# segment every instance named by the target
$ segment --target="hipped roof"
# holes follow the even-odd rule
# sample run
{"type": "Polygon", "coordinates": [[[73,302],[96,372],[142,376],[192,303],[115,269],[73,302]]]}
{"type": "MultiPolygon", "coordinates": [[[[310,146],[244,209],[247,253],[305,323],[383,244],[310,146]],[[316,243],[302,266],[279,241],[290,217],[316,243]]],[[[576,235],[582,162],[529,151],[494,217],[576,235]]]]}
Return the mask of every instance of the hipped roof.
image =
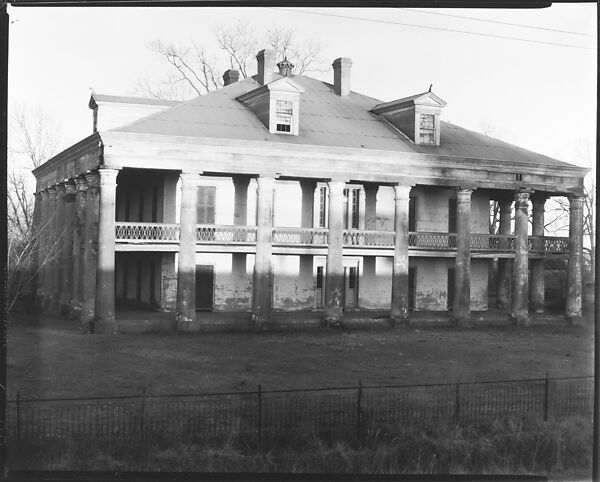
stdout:
{"type": "MultiPolygon", "coordinates": [[[[305,76],[291,76],[291,80],[304,89],[300,99],[300,117],[299,134],[295,136],[270,133],[256,116],[236,98],[262,86],[253,78],[248,78],[120,127],[110,130],[122,132],[158,135],[273,142],[305,145],[355,148],[475,158],[540,165],[572,166],[572,165],[446,122],[441,121],[440,146],[418,145],[411,141],[382,117],[369,111],[383,101],[354,92],[346,96],[340,96],[335,93],[331,84],[305,76]]],[[[275,73],[275,80],[282,78],[275,73]]]]}

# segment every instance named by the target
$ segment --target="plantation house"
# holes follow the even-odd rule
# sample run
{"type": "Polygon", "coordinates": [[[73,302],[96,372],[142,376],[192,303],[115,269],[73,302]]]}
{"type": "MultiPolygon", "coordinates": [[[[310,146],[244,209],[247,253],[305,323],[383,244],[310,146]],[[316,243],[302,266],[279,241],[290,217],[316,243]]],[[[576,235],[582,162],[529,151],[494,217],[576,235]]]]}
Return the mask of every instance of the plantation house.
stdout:
{"type": "MultiPolygon", "coordinates": [[[[57,239],[63,251],[44,265],[38,281],[38,301],[46,307],[75,313],[93,332],[119,332],[127,322],[118,312],[130,304],[176,314],[170,328],[185,331],[199,330],[215,321],[219,312],[235,318],[245,325],[269,327],[276,313],[296,311],[319,317],[329,325],[342,323],[347,310],[386,310],[392,320],[411,320],[411,310],[450,311],[457,325],[469,324],[471,310],[487,310],[490,261],[498,258],[497,302],[517,324],[528,324],[529,312],[540,312],[544,305],[544,265],[547,258],[568,258],[568,289],[565,313],[569,320],[581,315],[582,281],[582,206],[583,180],[586,170],[441,121],[445,102],[430,90],[386,103],[350,90],[352,62],[346,57],[333,61],[333,84],[293,74],[293,65],[285,59],[277,64],[273,51],[263,50],[257,54],[258,75],[238,81],[238,71],[225,71],[223,88],[186,102],[92,95],[93,133],[37,168],[36,221],[50,221],[53,234],[45,237],[40,260],[57,239]],[[544,205],[549,196],[570,197],[570,238],[544,237],[544,205]],[[489,235],[489,205],[493,199],[500,205],[500,234],[489,235]],[[530,203],[532,226],[528,233],[530,203]]],[[[278,317],[284,324],[299,317],[278,317]]]]}

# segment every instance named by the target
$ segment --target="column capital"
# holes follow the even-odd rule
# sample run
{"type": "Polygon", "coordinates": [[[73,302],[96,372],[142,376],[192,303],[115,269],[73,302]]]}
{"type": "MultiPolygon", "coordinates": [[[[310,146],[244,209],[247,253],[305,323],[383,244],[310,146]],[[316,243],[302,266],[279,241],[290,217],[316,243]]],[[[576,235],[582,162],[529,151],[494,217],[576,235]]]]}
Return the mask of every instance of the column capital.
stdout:
{"type": "Polygon", "coordinates": [[[66,194],[66,190],[65,183],[63,182],[58,182],[55,187],[57,194],[57,196],[62,197],[66,194]]]}
{"type": "Polygon", "coordinates": [[[457,198],[457,202],[460,203],[464,203],[471,202],[471,196],[473,192],[473,189],[469,188],[464,188],[460,187],[456,189],[457,198]]]}
{"type": "Polygon", "coordinates": [[[547,192],[543,191],[533,191],[535,192],[531,193],[530,198],[533,203],[545,203],[545,202],[550,196],[547,192]]]}
{"type": "Polygon", "coordinates": [[[116,179],[120,169],[111,167],[101,167],[98,169],[99,177],[99,181],[101,185],[116,184],[116,179]]]}
{"type": "Polygon", "coordinates": [[[346,182],[345,181],[337,180],[331,180],[327,182],[327,183],[329,190],[329,195],[332,196],[343,196],[343,192],[346,186],[346,182]]]}
{"type": "Polygon", "coordinates": [[[87,182],[85,177],[77,177],[73,180],[75,181],[76,189],[78,191],[86,191],[88,186],[87,187],[87,182]]]}
{"type": "Polygon", "coordinates": [[[93,190],[98,190],[100,184],[99,175],[97,171],[93,171],[85,174],[85,177],[88,189],[93,190]]]}
{"type": "Polygon", "coordinates": [[[568,197],[570,205],[570,209],[582,209],[585,198],[585,196],[583,195],[570,195],[568,197]]]}
{"type": "Polygon", "coordinates": [[[259,189],[273,189],[275,181],[275,178],[271,176],[259,176],[256,178],[258,190],[259,189]]]}
{"type": "Polygon", "coordinates": [[[76,186],[74,181],[72,180],[67,180],[69,181],[65,181],[64,184],[66,192],[67,195],[71,195],[75,194],[76,190],[76,186]]]}
{"type": "Polygon", "coordinates": [[[402,200],[408,200],[410,195],[410,192],[412,188],[410,185],[406,185],[396,184],[394,187],[395,201],[402,200]]]}
{"type": "Polygon", "coordinates": [[[530,197],[530,192],[526,191],[515,191],[514,194],[515,208],[520,209],[527,208],[528,206],[527,204],[530,197]]]}

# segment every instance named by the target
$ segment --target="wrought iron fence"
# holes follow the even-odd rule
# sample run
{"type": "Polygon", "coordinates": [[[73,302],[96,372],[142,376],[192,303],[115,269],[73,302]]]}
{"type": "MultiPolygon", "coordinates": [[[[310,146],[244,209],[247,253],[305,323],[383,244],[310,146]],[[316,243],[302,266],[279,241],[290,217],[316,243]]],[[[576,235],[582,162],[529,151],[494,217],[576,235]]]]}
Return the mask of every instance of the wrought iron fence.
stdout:
{"type": "Polygon", "coordinates": [[[426,232],[413,232],[409,234],[409,247],[414,248],[441,250],[451,250],[456,249],[456,245],[457,235],[452,233],[426,232]]]}
{"type": "Polygon", "coordinates": [[[7,428],[9,438],[20,441],[64,438],[75,435],[107,439],[134,437],[157,432],[208,438],[246,435],[260,438],[267,434],[284,435],[292,432],[326,434],[339,433],[347,435],[407,422],[412,419],[450,419],[456,421],[468,418],[527,414],[547,420],[552,417],[591,412],[593,408],[593,377],[547,378],[471,383],[373,386],[346,387],[298,390],[262,390],[261,386],[251,392],[184,395],[137,396],[104,398],[37,400],[10,399],[7,404],[7,428]]]}

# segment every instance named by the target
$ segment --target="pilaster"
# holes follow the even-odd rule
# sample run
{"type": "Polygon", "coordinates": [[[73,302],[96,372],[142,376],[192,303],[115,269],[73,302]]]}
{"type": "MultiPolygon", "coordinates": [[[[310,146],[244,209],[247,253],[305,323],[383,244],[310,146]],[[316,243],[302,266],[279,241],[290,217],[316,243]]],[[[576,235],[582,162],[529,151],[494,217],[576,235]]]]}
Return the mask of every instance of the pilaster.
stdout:
{"type": "Polygon", "coordinates": [[[393,322],[400,321],[408,319],[408,293],[409,258],[408,254],[409,240],[408,218],[409,220],[409,204],[410,186],[396,185],[394,189],[395,208],[394,225],[395,234],[391,300],[391,318],[393,322]]]}
{"type": "Polygon", "coordinates": [[[75,195],[75,209],[73,233],[73,241],[72,256],[73,262],[72,267],[71,312],[74,317],[79,317],[81,312],[81,305],[83,297],[83,264],[85,245],[85,225],[87,184],[84,176],[75,179],[76,194],[75,195]]]}
{"type": "Polygon", "coordinates": [[[515,192],[514,196],[515,202],[515,256],[513,272],[511,310],[511,318],[514,324],[528,326],[530,323],[528,312],[528,248],[528,208],[529,192],[515,192]]]}
{"type": "Polygon", "coordinates": [[[62,271],[63,282],[60,301],[60,308],[62,313],[68,313],[69,311],[74,281],[72,276],[73,268],[73,243],[74,239],[75,203],[76,187],[74,181],[70,180],[64,183],[65,189],[65,204],[64,219],[65,233],[63,245],[63,273],[62,271]]]}
{"type": "Polygon", "coordinates": [[[94,330],[94,324],[96,301],[96,282],[98,247],[98,225],[100,196],[99,192],[100,188],[98,171],[94,171],[86,174],[85,175],[87,189],[85,207],[85,218],[83,260],[83,276],[80,321],[85,332],[92,333],[94,330]]]}
{"type": "Polygon", "coordinates": [[[470,317],[470,237],[471,215],[471,189],[457,189],[457,251],[455,263],[455,292],[453,317],[455,322],[458,326],[470,326],[471,322],[470,317]]]}
{"type": "Polygon", "coordinates": [[[65,224],[65,197],[66,191],[64,183],[58,183],[55,188],[56,192],[55,211],[56,215],[55,222],[55,254],[53,257],[52,284],[52,300],[51,309],[58,312],[61,308],[62,297],[64,282],[64,266],[65,240],[67,236],[67,230],[65,224]]]}

